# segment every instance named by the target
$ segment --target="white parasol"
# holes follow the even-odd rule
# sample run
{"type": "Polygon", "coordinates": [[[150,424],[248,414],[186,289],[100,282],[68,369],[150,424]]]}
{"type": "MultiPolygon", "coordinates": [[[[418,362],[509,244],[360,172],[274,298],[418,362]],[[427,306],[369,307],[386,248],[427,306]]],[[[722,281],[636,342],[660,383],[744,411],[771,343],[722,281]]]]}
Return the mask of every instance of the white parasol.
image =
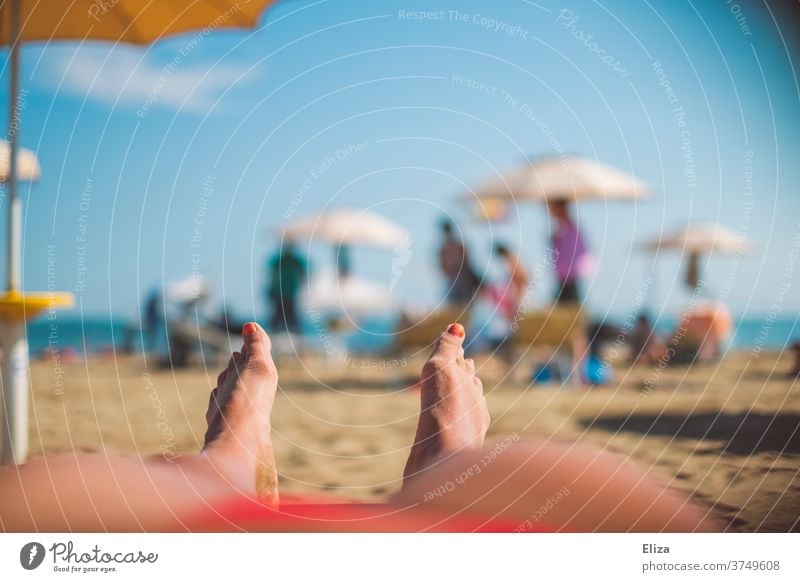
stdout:
{"type": "MultiPolygon", "coordinates": [[[[23,148],[19,148],[17,152],[16,171],[18,181],[37,181],[41,173],[39,161],[35,153],[30,150],[23,148]]],[[[4,140],[0,140],[0,182],[6,183],[10,175],[10,144],[4,140]]]]}
{"type": "Polygon", "coordinates": [[[348,209],[335,209],[313,216],[298,219],[286,226],[282,232],[284,237],[290,239],[305,238],[326,241],[338,246],[363,245],[392,248],[404,245],[408,239],[409,233],[397,224],[377,214],[366,210],[348,209]]]}
{"type": "Polygon", "coordinates": [[[645,243],[645,248],[650,251],[667,250],[676,250],[686,253],[696,254],[707,253],[745,254],[751,251],[750,241],[744,236],[728,228],[715,223],[698,225],[693,225],[670,232],[662,237],[645,243]]]}
{"type": "Polygon", "coordinates": [[[631,175],[594,160],[577,157],[545,158],[513,168],[499,176],[480,185],[469,197],[492,200],[542,201],[553,200],[579,201],[586,200],[633,200],[646,197],[648,193],[648,186],[631,175]]]}

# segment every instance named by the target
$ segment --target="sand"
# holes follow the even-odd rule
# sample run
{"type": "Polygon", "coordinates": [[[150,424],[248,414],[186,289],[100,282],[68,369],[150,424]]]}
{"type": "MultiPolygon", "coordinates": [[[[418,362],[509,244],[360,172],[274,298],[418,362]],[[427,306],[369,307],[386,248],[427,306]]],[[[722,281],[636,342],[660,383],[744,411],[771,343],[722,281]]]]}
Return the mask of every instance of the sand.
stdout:
{"type": "MultiPolygon", "coordinates": [[[[495,362],[477,359],[493,420],[490,434],[538,434],[586,442],[630,457],[672,487],[682,490],[713,507],[734,531],[798,531],[800,503],[800,382],[787,380],[788,356],[740,353],[729,356],[719,363],[692,367],[672,367],[659,372],[652,367],[619,368],[613,386],[590,390],[554,385],[532,387],[506,378],[504,368],[495,362]]],[[[411,358],[387,369],[375,369],[370,362],[353,361],[347,366],[311,359],[284,358],[280,362],[280,390],[273,415],[274,441],[282,491],[325,492],[360,500],[378,500],[398,489],[401,472],[413,436],[419,396],[408,388],[421,367],[421,359],[411,358]]],[[[34,455],[61,451],[107,449],[130,453],[176,456],[198,451],[204,434],[204,414],[217,371],[198,368],[177,371],[146,369],[141,358],[106,356],[54,367],[52,359],[32,362],[31,448],[34,455]]]]}

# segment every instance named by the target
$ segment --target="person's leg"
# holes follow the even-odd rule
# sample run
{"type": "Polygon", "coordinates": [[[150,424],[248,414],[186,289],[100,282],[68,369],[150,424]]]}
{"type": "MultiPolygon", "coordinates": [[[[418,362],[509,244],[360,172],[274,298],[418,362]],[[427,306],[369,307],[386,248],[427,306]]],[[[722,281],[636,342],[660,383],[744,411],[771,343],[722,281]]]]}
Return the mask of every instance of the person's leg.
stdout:
{"type": "MultiPolygon", "coordinates": [[[[489,448],[481,449],[489,420],[481,383],[475,376],[474,363],[462,357],[463,328],[455,324],[440,338],[420,380],[421,411],[416,437],[404,472],[404,486],[394,503],[425,520],[442,512],[486,519],[501,518],[525,530],[546,511],[545,522],[560,529],[584,531],[673,530],[686,531],[713,529],[714,524],[699,510],[655,484],[620,459],[579,446],[546,440],[519,442],[515,435],[489,448]]],[[[269,338],[257,325],[247,324],[243,352],[234,355],[212,394],[208,415],[209,428],[203,453],[169,462],[159,458],[133,458],[107,454],[58,456],[3,470],[0,477],[0,529],[7,531],[153,530],[182,528],[183,519],[238,494],[253,495],[266,488],[268,500],[276,500],[277,483],[271,449],[269,417],[277,385],[277,373],[269,352],[269,338]]],[[[302,524],[312,530],[315,523],[302,524]]]]}
{"type": "Polygon", "coordinates": [[[555,299],[555,303],[571,305],[579,302],[580,298],[577,282],[575,279],[567,281],[560,281],[558,290],[555,299]]]}
{"type": "Polygon", "coordinates": [[[562,302],[562,297],[564,294],[564,288],[565,282],[558,279],[556,291],[553,298],[553,303],[558,304],[562,302]]]}
{"type": "Polygon", "coordinates": [[[450,286],[448,292],[447,302],[452,306],[462,307],[468,302],[467,292],[465,288],[463,275],[460,272],[455,278],[450,281],[450,286]]]}
{"type": "Polygon", "coordinates": [[[449,515],[480,517],[488,521],[499,519],[520,531],[529,531],[539,526],[557,531],[592,532],[596,531],[617,532],[674,532],[719,531],[722,527],[710,512],[702,509],[684,496],[663,487],[627,459],[586,446],[544,438],[522,438],[512,435],[492,442],[481,450],[463,450],[431,464],[428,470],[406,481],[402,490],[392,501],[400,506],[449,515]]]}
{"type": "Polygon", "coordinates": [[[585,446],[543,438],[522,439],[516,434],[482,448],[489,420],[481,384],[474,374],[474,364],[462,358],[463,327],[450,326],[451,333],[443,333],[423,371],[420,384],[422,408],[416,435],[405,471],[402,491],[393,499],[394,503],[414,511],[502,520],[523,531],[535,528],[538,521],[563,531],[708,531],[719,527],[711,517],[681,496],[662,487],[625,459],[585,446]]]}
{"type": "Polygon", "coordinates": [[[404,471],[404,479],[409,479],[428,470],[430,466],[461,450],[480,450],[489,424],[489,417],[481,382],[475,374],[474,360],[464,358],[463,344],[465,335],[464,327],[454,322],[437,340],[432,355],[423,367],[419,384],[421,409],[414,441],[404,471]]]}
{"type": "Polygon", "coordinates": [[[300,519],[291,523],[276,523],[272,514],[262,514],[263,522],[256,517],[245,525],[250,529],[268,531],[279,529],[315,531],[349,531],[434,530],[439,527],[472,528],[495,521],[502,527],[523,531],[546,529],[569,531],[708,531],[719,527],[707,514],[688,503],[684,498],[661,487],[625,459],[579,445],[542,438],[522,440],[518,435],[512,435],[485,447],[483,443],[489,420],[481,383],[475,375],[474,362],[463,357],[464,329],[453,323],[439,339],[429,360],[424,367],[419,383],[421,408],[416,434],[405,469],[403,490],[393,498],[389,507],[372,514],[353,506],[354,520],[346,518],[326,519],[323,511],[316,519],[300,519]],[[401,521],[388,522],[389,516],[401,521]]]}
{"type": "Polygon", "coordinates": [[[277,373],[270,354],[270,342],[265,332],[255,324],[247,324],[244,329],[244,344],[241,353],[235,353],[226,369],[219,375],[217,388],[212,392],[207,419],[209,424],[203,451],[198,455],[182,457],[169,461],[160,457],[140,458],[103,453],[88,455],[72,454],[40,459],[23,466],[3,468],[0,475],[0,530],[9,531],[152,530],[181,528],[181,516],[237,493],[255,495],[258,489],[268,501],[277,499],[277,483],[270,439],[270,414],[277,386],[277,373]]]}
{"type": "Polygon", "coordinates": [[[281,333],[286,331],[286,319],[284,306],[282,296],[280,295],[275,295],[272,299],[272,308],[273,310],[271,320],[269,326],[270,333],[281,333]]]}
{"type": "Polygon", "coordinates": [[[300,329],[299,317],[297,310],[297,304],[295,295],[287,295],[284,298],[284,306],[283,308],[287,331],[294,334],[299,333],[300,329]]]}

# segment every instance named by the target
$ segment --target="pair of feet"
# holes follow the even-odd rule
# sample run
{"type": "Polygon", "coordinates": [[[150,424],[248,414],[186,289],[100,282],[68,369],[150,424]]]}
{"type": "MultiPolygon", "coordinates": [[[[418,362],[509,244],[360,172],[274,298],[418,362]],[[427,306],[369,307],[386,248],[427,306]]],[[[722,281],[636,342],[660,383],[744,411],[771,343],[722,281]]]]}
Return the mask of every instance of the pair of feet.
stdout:
{"type": "MultiPolygon", "coordinates": [[[[277,475],[272,448],[270,418],[277,389],[278,373],[271,355],[270,339],[264,330],[254,322],[243,327],[243,346],[240,352],[234,352],[226,368],[218,376],[216,388],[212,391],[206,418],[208,425],[203,453],[229,482],[241,492],[256,494],[267,503],[277,503],[277,475]]],[[[423,367],[419,384],[421,408],[417,430],[404,473],[404,481],[421,473],[440,459],[460,450],[481,449],[489,423],[489,416],[481,382],[475,374],[474,360],[464,358],[463,344],[465,332],[461,324],[451,324],[436,342],[431,356],[423,367]]]]}

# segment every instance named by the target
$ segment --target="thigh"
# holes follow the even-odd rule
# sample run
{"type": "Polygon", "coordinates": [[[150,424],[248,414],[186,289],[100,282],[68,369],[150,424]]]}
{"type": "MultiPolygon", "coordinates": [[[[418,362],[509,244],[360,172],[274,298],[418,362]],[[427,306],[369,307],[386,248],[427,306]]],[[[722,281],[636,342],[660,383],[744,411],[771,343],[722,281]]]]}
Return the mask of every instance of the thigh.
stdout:
{"type": "Polygon", "coordinates": [[[693,504],[685,497],[663,487],[626,459],[587,446],[547,439],[520,440],[514,435],[487,445],[484,450],[458,453],[432,467],[407,485],[395,501],[401,504],[417,504],[418,508],[462,514],[475,514],[516,524],[521,531],[541,524],[560,531],[712,531],[719,527],[706,511],[693,504]]]}

